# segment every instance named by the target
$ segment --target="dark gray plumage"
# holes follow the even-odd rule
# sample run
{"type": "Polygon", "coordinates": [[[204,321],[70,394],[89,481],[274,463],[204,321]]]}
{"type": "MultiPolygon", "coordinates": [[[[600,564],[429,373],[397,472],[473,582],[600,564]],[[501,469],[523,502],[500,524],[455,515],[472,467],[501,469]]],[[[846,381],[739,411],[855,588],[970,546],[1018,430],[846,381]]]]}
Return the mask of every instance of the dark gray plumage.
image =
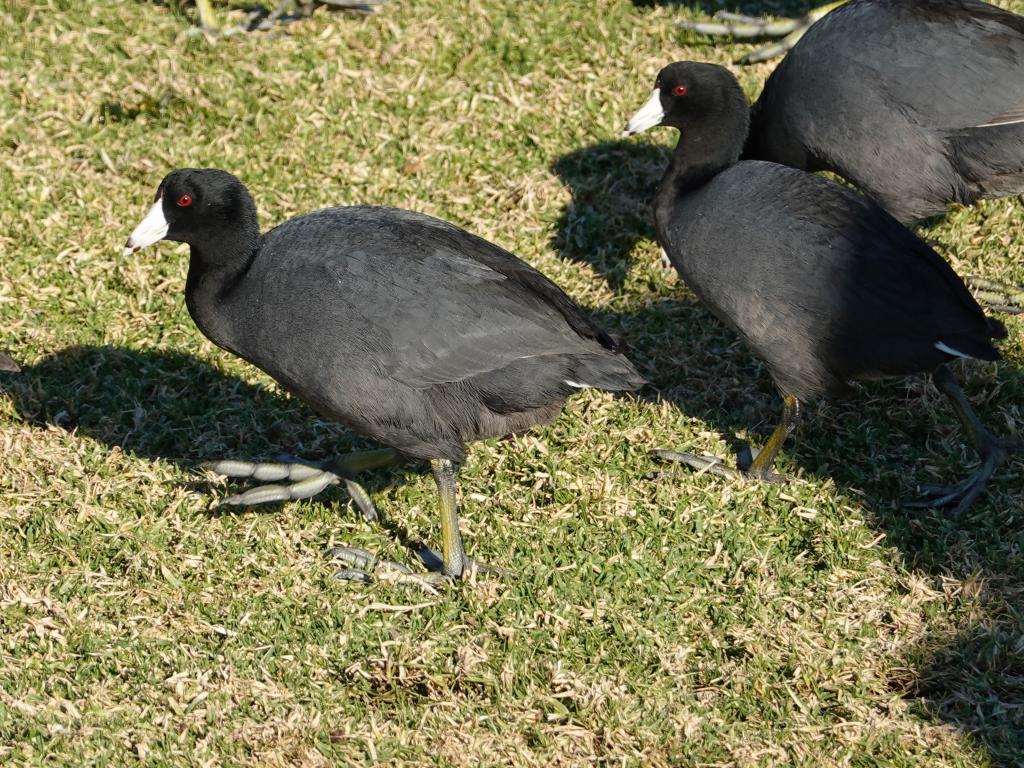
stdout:
{"type": "MultiPolygon", "coordinates": [[[[943,258],[873,202],[825,179],[773,163],[738,160],[746,135],[748,112],[743,93],[732,74],[715,65],[680,62],[664,68],[657,78],[655,93],[626,129],[631,133],[660,123],[681,129],[682,137],[655,199],[656,228],[660,242],[683,279],[714,314],[736,331],[766,364],[788,407],[782,424],[750,468],[756,474],[769,474],[776,450],[793,427],[802,401],[845,393],[851,380],[941,370],[939,385],[959,404],[963,396],[942,364],[959,356],[993,361],[999,357],[990,340],[1007,335],[1001,323],[987,317],[943,258]]],[[[967,426],[984,454],[1008,450],[1008,446],[980,430],[975,419],[967,426]]],[[[941,494],[946,502],[970,503],[985,483],[977,480],[974,485],[941,494]]]]}
{"type": "MultiPolygon", "coordinates": [[[[191,257],[186,288],[186,303],[199,328],[214,342],[259,367],[322,414],[394,449],[402,456],[445,463],[463,461],[466,442],[522,430],[555,417],[569,394],[584,385],[609,390],[634,390],[644,382],[610,337],[552,282],[507,251],[447,223],[419,213],[379,207],[330,208],[297,217],[259,236],[255,207],[244,185],[225,171],[185,169],[170,173],[160,185],[154,222],[162,216],[168,225],[164,238],[190,243],[191,257]]],[[[446,572],[459,576],[464,565],[460,544],[458,555],[446,551],[446,572]]],[[[129,240],[129,250],[147,244],[129,240]]]]}
{"type": "Polygon", "coordinates": [[[977,0],[851,0],[813,25],[769,77],[752,111],[752,126],[744,157],[775,162],[810,171],[831,170],[865,191],[899,220],[907,222],[943,213],[951,203],[970,204],[980,198],[1024,193],[1024,18],[977,0]]]}

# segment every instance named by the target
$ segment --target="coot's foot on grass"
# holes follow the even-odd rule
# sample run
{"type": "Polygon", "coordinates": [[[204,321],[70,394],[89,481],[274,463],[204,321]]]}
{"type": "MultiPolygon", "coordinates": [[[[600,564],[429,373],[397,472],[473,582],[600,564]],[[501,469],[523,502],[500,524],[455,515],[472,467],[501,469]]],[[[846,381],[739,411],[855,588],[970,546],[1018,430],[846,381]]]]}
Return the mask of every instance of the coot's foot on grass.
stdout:
{"type": "Polygon", "coordinates": [[[977,451],[982,461],[980,468],[961,483],[947,485],[921,484],[918,489],[925,498],[911,503],[907,506],[921,508],[934,508],[955,506],[954,513],[959,513],[967,509],[982,493],[995,470],[1013,453],[1024,452],[1024,441],[994,436],[984,427],[952,372],[942,365],[933,375],[933,380],[937,387],[949,400],[956,415],[977,451]]]}
{"type": "MultiPolygon", "coordinates": [[[[443,555],[425,546],[412,550],[423,566],[427,569],[427,573],[417,573],[407,566],[396,561],[385,559],[363,548],[343,546],[327,549],[327,555],[343,567],[333,576],[337,579],[367,584],[378,582],[417,586],[433,594],[455,583],[455,577],[444,574],[443,555]]],[[[461,577],[476,573],[492,574],[501,577],[508,577],[512,572],[502,568],[477,562],[467,555],[463,555],[461,577]]]]}
{"type": "Polygon", "coordinates": [[[775,21],[724,11],[717,12],[714,16],[718,23],[685,21],[680,22],[681,27],[705,35],[741,38],[776,37],[784,38],[777,43],[754,50],[735,59],[736,64],[750,64],[769,60],[782,55],[789,51],[812,25],[832,10],[846,1],[840,0],[813,9],[799,19],[782,19],[775,21]]]}
{"type": "Polygon", "coordinates": [[[349,494],[368,522],[376,522],[380,518],[369,495],[353,478],[360,473],[394,465],[402,459],[394,449],[385,448],[348,454],[316,464],[299,461],[277,462],[252,462],[236,460],[223,460],[204,463],[203,468],[233,479],[250,479],[271,484],[261,485],[225,499],[223,504],[245,506],[312,498],[333,484],[344,483],[349,494]],[[279,481],[289,481],[285,485],[279,481]]]}
{"type": "Polygon", "coordinates": [[[972,289],[975,296],[981,304],[990,310],[1008,314],[1019,314],[1024,313],[1024,286],[1001,282],[975,276],[967,276],[964,281],[972,289]]]}
{"type": "Polygon", "coordinates": [[[782,483],[786,479],[772,470],[776,456],[787,438],[799,425],[802,418],[800,402],[795,396],[785,396],[783,402],[783,417],[763,447],[751,459],[749,447],[744,450],[738,461],[738,469],[727,468],[719,458],[669,450],[656,450],[651,453],[662,460],[684,463],[700,473],[709,473],[730,479],[747,478],[772,483],[782,483]]]}

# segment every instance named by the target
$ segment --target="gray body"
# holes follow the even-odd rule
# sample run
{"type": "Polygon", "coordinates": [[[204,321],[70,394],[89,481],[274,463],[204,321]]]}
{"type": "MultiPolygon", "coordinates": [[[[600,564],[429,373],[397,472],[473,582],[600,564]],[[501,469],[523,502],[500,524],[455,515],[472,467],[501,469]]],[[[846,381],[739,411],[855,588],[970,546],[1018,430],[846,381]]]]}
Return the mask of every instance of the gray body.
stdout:
{"type": "Polygon", "coordinates": [[[657,236],[683,279],[718,318],[737,332],[767,366],[781,393],[805,401],[822,396],[844,394],[850,380],[930,371],[953,356],[936,347],[939,342],[965,356],[993,360],[999,356],[989,339],[1002,328],[994,328],[951,268],[929,246],[870,201],[830,181],[785,166],[757,161],[743,161],[725,168],[702,185],[680,196],[662,195],[656,214],[657,236]]]}
{"type": "Polygon", "coordinates": [[[201,330],[216,343],[260,368],[319,412],[413,458],[463,460],[465,442],[520,430],[551,419],[579,384],[614,390],[638,388],[644,381],[606,335],[552,282],[505,250],[440,220],[408,211],[369,207],[326,209],[294,218],[263,235],[249,259],[216,266],[194,242],[186,295],[189,310],[201,330]]]}
{"type": "Polygon", "coordinates": [[[752,111],[752,126],[744,157],[768,160],[811,171],[830,170],[857,185],[903,222],[943,213],[950,203],[970,204],[979,198],[1024,193],[1024,18],[976,0],[852,0],[813,25],[771,75],[752,111]]]}

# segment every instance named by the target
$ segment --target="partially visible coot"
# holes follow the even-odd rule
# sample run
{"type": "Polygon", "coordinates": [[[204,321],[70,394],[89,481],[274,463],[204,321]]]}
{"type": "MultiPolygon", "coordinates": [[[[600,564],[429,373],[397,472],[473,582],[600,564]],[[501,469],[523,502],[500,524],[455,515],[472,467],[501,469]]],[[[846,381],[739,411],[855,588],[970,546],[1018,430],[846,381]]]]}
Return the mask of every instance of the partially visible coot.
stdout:
{"type": "MultiPolygon", "coordinates": [[[[628,135],[659,125],[676,127],[682,135],[655,199],[656,229],[663,248],[686,283],[718,318],[734,329],[766,364],[785,402],[783,421],[746,471],[753,476],[770,477],[776,453],[799,419],[801,404],[814,398],[844,394],[851,380],[932,371],[935,383],[947,396],[982,457],[983,465],[969,480],[954,486],[929,488],[932,504],[967,507],[981,492],[996,466],[1023,444],[994,437],[983,428],[945,362],[958,358],[998,359],[990,339],[1005,337],[1003,324],[986,316],[950,266],[931,248],[872,201],[826,179],[774,163],[738,160],[747,134],[749,111],[740,85],[724,67],[680,61],[661,70],[650,98],[626,125],[628,135]]],[[[705,468],[709,461],[690,455],[663,451],[661,455],[705,468]]],[[[726,473],[715,459],[714,471],[726,473]]]]}
{"type": "Polygon", "coordinates": [[[351,481],[355,473],[408,458],[429,461],[438,487],[442,519],[443,573],[458,578],[468,566],[458,527],[455,466],[464,459],[466,442],[523,430],[556,417],[566,398],[577,389],[634,390],[644,382],[610,337],[552,282],[510,253],[455,226],[423,214],[382,207],[329,208],[294,218],[260,236],[253,200],[241,182],[226,171],[185,169],[167,174],[156,192],[156,202],[125,244],[127,254],[163,239],[189,243],[191,254],[185,293],[188,309],[201,331],[215,343],[260,368],[320,413],[384,444],[389,448],[345,457],[317,470],[304,465],[258,465],[226,461],[212,466],[227,475],[294,480],[295,484],[256,488],[229,501],[243,504],[308,496],[343,478],[364,510],[373,509],[364,491],[351,481]]]}
{"type": "Polygon", "coordinates": [[[833,171],[865,191],[898,219],[908,222],[945,212],[951,203],[970,204],[979,199],[1024,193],[1024,18],[979,0],[851,0],[813,25],[772,73],[752,110],[752,123],[744,157],[768,160],[808,171],[833,171]]]}
{"type": "Polygon", "coordinates": [[[7,372],[16,372],[20,371],[20,368],[15,361],[4,353],[0,353],[0,371],[7,372]]]}

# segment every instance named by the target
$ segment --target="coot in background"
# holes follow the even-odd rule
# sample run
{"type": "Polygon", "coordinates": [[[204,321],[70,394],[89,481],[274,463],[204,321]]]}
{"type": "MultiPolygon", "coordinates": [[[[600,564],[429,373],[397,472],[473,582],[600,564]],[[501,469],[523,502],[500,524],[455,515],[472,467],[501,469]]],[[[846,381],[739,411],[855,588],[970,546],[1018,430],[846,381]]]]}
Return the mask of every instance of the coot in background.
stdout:
{"type": "MultiPolygon", "coordinates": [[[[982,457],[982,467],[962,484],[924,489],[932,505],[955,505],[964,510],[981,492],[994,469],[1023,444],[994,437],[980,423],[946,363],[955,358],[999,359],[990,339],[1006,336],[1001,322],[987,318],[952,269],[930,247],[873,202],[829,180],[777,164],[759,161],[738,162],[747,133],[749,112],[742,89],[728,70],[715,65],[679,62],[662,69],[649,100],[626,125],[628,135],[659,125],[673,126],[683,133],[655,199],[655,221],[659,239],[682,278],[717,317],[734,329],[766,364],[786,404],[782,421],[745,472],[769,478],[777,451],[798,422],[801,404],[817,397],[845,394],[851,380],[931,371],[936,385],[947,397],[982,457]]],[[[728,475],[716,460],[663,451],[663,456],[728,475]]]]}
{"type": "Polygon", "coordinates": [[[970,204],[979,199],[1024,193],[1024,18],[978,0],[852,0],[816,23],[771,74],[752,109],[752,123],[744,157],[772,161],[808,171],[833,171],[868,193],[900,221],[908,222],[945,212],[950,203],[970,204]]]}
{"type": "Polygon", "coordinates": [[[225,461],[212,466],[224,474],[267,480],[292,480],[295,484],[257,488],[228,500],[239,504],[307,497],[343,478],[359,505],[372,515],[368,495],[352,480],[355,473],[409,458],[430,461],[438,490],[442,522],[443,574],[458,578],[470,563],[464,552],[458,526],[455,465],[464,459],[466,442],[520,431],[555,417],[569,394],[583,387],[633,391],[644,382],[610,337],[552,282],[510,253],[448,223],[419,213],[380,207],[329,208],[294,218],[260,236],[253,200],[241,182],[226,171],[186,169],[171,172],[160,184],[154,205],[126,243],[127,254],[163,239],[189,243],[191,250],[185,301],[198,327],[213,342],[259,367],[320,413],[384,444],[389,448],[341,458],[318,469],[303,464],[262,465],[225,461]]]}

